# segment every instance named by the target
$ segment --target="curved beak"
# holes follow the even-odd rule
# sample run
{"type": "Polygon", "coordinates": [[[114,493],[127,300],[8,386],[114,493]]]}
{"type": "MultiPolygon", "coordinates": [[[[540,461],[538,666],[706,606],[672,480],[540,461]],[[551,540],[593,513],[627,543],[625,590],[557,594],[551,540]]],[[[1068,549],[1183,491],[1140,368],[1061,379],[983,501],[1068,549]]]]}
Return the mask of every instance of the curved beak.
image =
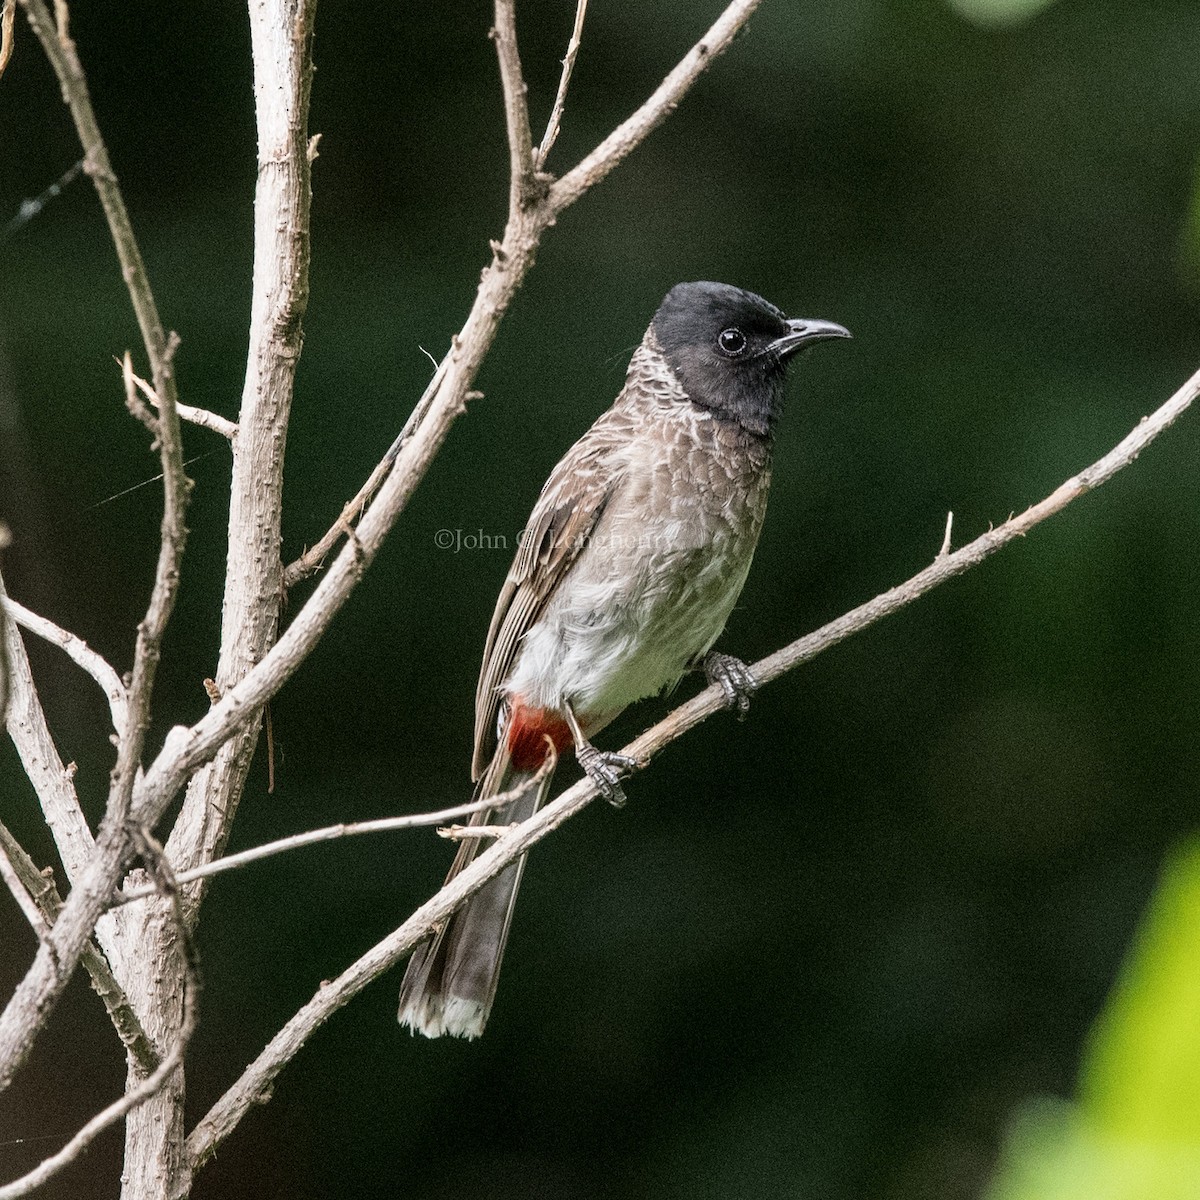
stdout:
{"type": "Polygon", "coordinates": [[[788,333],[770,343],[766,349],[784,360],[809,345],[818,341],[834,338],[848,338],[852,336],[848,330],[842,326],[830,321],[818,319],[797,318],[787,320],[788,333]]]}

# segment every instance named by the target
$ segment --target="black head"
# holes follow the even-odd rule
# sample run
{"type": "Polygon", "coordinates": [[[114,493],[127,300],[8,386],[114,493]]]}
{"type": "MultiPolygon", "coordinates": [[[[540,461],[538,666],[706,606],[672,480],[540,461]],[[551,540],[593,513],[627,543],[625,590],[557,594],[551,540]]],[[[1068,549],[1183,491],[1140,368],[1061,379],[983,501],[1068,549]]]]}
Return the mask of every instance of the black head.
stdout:
{"type": "Polygon", "coordinates": [[[677,284],[666,296],[651,323],[659,345],[690,400],[762,437],[770,434],[780,411],[787,364],[798,351],[817,341],[835,337],[850,337],[849,331],[829,321],[788,319],[781,311],[756,294],[729,285],[711,282],[694,282],[677,284]]]}

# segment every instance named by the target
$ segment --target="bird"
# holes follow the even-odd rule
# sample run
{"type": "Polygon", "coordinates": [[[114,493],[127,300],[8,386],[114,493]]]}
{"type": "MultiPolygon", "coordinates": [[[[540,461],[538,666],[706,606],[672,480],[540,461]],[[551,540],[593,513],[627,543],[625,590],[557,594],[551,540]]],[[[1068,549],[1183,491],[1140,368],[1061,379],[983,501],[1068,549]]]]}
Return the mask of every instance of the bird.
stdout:
{"type": "MultiPolygon", "coordinates": [[[[472,824],[521,822],[544,802],[558,755],[572,746],[579,764],[610,804],[626,802],[620,778],[635,765],[622,755],[596,748],[592,739],[631,703],[668,690],[695,669],[722,688],[728,706],[744,716],[757,681],[743,661],[713,649],[745,583],[766,513],[774,435],[781,415],[787,366],[799,352],[819,341],[852,336],[832,321],[791,318],[753,291],[701,280],[677,284],[666,294],[630,361],[624,385],[612,405],[571,448],[549,475],[521,536],[488,630],[476,695],[472,772],[477,798],[508,797],[499,807],[473,815],[472,824]]],[[[477,1038],[490,1016],[524,862],[523,856],[475,892],[411,958],[401,987],[399,1021],[415,1034],[477,1038]]],[[[477,855],[480,838],[462,839],[447,883],[477,855]]]]}

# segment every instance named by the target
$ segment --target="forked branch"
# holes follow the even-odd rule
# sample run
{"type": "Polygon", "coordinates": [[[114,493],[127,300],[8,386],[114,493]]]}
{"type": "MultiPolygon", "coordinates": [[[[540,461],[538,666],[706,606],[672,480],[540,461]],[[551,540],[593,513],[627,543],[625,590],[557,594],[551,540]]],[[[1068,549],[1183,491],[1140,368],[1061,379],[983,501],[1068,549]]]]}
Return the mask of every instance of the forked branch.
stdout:
{"type": "Polygon", "coordinates": [[[162,641],[175,602],[186,535],[184,518],[190,484],[184,472],[172,361],[174,343],[164,331],[129,217],[92,106],[84,72],[69,31],[67,0],[56,0],[54,22],[43,0],[19,0],[57,75],[84,151],[85,170],[93,180],[102,204],[152,368],[154,385],[161,402],[156,431],[163,476],[164,502],[158,559],[146,614],[138,626],[127,698],[127,719],[118,744],[104,817],[88,867],[0,1016],[0,1090],[6,1088],[25,1059],[91,937],[106,897],[116,883],[130,852],[127,826],[150,718],[150,705],[162,641]]]}
{"type": "Polygon", "coordinates": [[[535,168],[539,171],[543,170],[546,160],[559,132],[567,94],[576,59],[581,45],[582,30],[586,14],[587,0],[577,0],[576,14],[571,36],[562,65],[562,73],[551,113],[543,138],[535,157],[535,168]]]}
{"type": "MultiPolygon", "coordinates": [[[[400,508],[420,481],[456,418],[463,413],[478,365],[489,350],[501,318],[526,273],[544,233],[564,209],[587,193],[669,116],[700,77],[746,25],[761,0],[734,0],[638,110],[563,178],[549,185],[549,192],[529,209],[512,202],[503,242],[493,242],[494,261],[485,269],[472,310],[400,435],[358,493],[314,547],[286,568],[284,579],[289,587],[319,570],[341,535],[345,537],[395,463],[395,474],[402,474],[400,508]],[[403,463],[398,461],[401,450],[408,452],[403,463]]],[[[524,158],[528,121],[525,88],[520,72],[510,4],[498,4],[496,28],[510,149],[511,199],[521,199],[531,186],[524,158]],[[516,68],[504,65],[508,54],[517,56],[516,68]]],[[[564,98],[569,76],[565,65],[559,93],[564,98]]],[[[576,13],[576,32],[582,25],[582,4],[576,13]]],[[[394,504],[380,496],[375,507],[394,504]]]]}

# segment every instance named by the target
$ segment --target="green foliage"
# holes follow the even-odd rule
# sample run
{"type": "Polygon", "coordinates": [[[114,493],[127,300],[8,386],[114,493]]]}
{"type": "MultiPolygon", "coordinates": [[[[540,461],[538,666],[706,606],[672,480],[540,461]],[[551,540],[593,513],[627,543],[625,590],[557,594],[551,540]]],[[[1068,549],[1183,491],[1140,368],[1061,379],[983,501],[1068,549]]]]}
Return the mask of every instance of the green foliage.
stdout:
{"type": "Polygon", "coordinates": [[[1200,841],[1193,841],[1171,857],[1126,967],[1092,1033],[1080,1081],[1078,1103],[1069,1105],[1040,1100],[1028,1105],[1015,1122],[997,1179],[987,1200],[1192,1200],[1200,1194],[1200,841]]]}

